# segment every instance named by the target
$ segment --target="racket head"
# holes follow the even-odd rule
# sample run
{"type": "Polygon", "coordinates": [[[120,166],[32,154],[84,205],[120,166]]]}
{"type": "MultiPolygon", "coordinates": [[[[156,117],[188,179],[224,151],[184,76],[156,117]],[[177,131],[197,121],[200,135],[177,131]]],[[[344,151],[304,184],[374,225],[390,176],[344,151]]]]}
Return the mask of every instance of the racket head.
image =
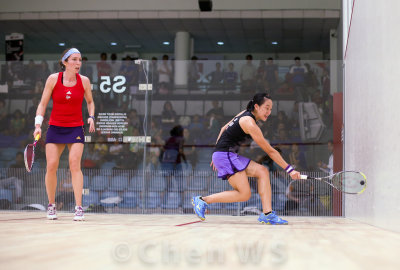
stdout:
{"type": "Polygon", "coordinates": [[[345,193],[350,194],[360,194],[364,192],[366,188],[367,182],[366,176],[362,172],[352,171],[343,171],[345,172],[340,172],[333,175],[331,179],[331,182],[334,187],[339,190],[345,193]]]}
{"type": "Polygon", "coordinates": [[[26,170],[29,172],[31,172],[34,160],[34,145],[32,144],[28,144],[25,149],[24,152],[24,159],[26,170]]]}

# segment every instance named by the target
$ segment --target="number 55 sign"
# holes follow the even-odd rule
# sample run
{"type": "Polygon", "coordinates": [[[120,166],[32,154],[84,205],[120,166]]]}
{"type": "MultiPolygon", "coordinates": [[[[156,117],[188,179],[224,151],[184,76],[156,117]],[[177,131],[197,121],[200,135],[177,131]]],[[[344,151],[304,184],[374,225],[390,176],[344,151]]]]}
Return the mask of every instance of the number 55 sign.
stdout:
{"type": "Polygon", "coordinates": [[[126,82],[126,78],[124,76],[120,75],[113,77],[112,83],[111,81],[111,77],[109,76],[101,76],[101,82],[99,87],[101,92],[106,93],[110,92],[112,90],[111,89],[116,93],[122,93],[126,90],[126,86],[124,86],[126,82]]]}

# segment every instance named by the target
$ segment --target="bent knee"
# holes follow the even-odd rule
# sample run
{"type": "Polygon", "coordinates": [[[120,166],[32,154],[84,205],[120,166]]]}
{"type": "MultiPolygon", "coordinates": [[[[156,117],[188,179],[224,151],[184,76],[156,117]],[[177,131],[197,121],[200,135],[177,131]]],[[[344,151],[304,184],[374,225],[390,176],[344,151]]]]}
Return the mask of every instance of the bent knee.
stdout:
{"type": "Polygon", "coordinates": [[[251,192],[249,189],[248,191],[240,192],[240,194],[239,201],[241,202],[248,201],[251,197],[251,192]]]}

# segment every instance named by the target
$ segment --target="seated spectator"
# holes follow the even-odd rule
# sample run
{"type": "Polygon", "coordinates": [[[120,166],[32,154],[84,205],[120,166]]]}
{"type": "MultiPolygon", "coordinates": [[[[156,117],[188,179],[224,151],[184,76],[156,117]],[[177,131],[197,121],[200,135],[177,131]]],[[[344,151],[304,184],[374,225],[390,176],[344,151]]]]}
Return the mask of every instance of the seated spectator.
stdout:
{"type": "Polygon", "coordinates": [[[88,58],[86,57],[82,57],[82,64],[80,70],[80,74],[85,76],[89,78],[92,83],[93,81],[93,69],[91,65],[89,64],[88,63],[88,58]]]}
{"type": "Polygon", "coordinates": [[[224,79],[225,89],[228,90],[235,90],[238,78],[238,74],[235,70],[234,72],[234,65],[232,62],[228,64],[228,70],[224,72],[224,79]]]}
{"type": "Polygon", "coordinates": [[[5,102],[3,99],[0,99],[0,132],[1,132],[7,129],[8,123],[7,110],[5,102]]]}
{"type": "Polygon", "coordinates": [[[186,162],[186,159],[183,146],[184,146],[183,128],[179,125],[174,127],[173,127],[170,132],[170,136],[166,142],[163,148],[161,156],[161,163],[171,164],[171,168],[175,169],[177,164],[181,164],[182,160],[186,162]]]}
{"type": "Polygon", "coordinates": [[[30,85],[34,85],[34,84],[36,81],[36,76],[37,68],[33,60],[29,60],[28,65],[24,67],[24,80],[25,84],[30,85]]]}
{"type": "Polygon", "coordinates": [[[189,65],[188,76],[188,86],[190,90],[197,90],[198,88],[198,81],[200,77],[200,74],[198,65],[197,60],[199,59],[195,56],[193,56],[189,65]]]}
{"type": "Polygon", "coordinates": [[[67,208],[72,206],[75,200],[74,199],[74,193],[72,183],[72,179],[68,172],[68,176],[60,181],[60,183],[58,186],[58,194],[55,199],[57,210],[71,210],[67,208]]]}
{"type": "Polygon", "coordinates": [[[307,169],[306,160],[305,156],[303,152],[299,150],[299,148],[298,144],[292,144],[290,153],[289,154],[289,163],[298,171],[303,171],[307,169]]]}
{"type": "Polygon", "coordinates": [[[21,178],[21,174],[20,170],[22,170],[25,168],[24,157],[22,152],[18,152],[16,155],[15,163],[11,165],[7,171],[7,175],[5,179],[0,179],[0,189],[7,189],[5,188],[14,189],[15,191],[15,202],[17,203],[21,203],[22,201],[23,189],[23,181],[21,178]]]}
{"type": "Polygon", "coordinates": [[[183,131],[184,145],[184,154],[186,158],[190,163],[193,166],[191,167],[195,167],[197,163],[197,153],[195,145],[195,142],[190,133],[189,129],[185,128],[183,131]]]}
{"type": "Polygon", "coordinates": [[[20,110],[18,109],[14,112],[13,116],[10,121],[10,130],[14,136],[20,136],[22,133],[25,127],[26,121],[24,116],[20,110]]]}
{"type": "Polygon", "coordinates": [[[221,64],[222,63],[218,62],[216,64],[216,70],[213,71],[207,75],[206,74],[206,79],[208,80],[210,85],[209,88],[211,90],[217,90],[222,89],[222,86],[224,78],[224,73],[221,69],[221,64]]]}
{"type": "Polygon", "coordinates": [[[295,92],[293,86],[292,88],[288,82],[284,82],[277,90],[276,93],[277,95],[288,96],[293,96],[295,92]]]}
{"type": "Polygon", "coordinates": [[[164,104],[162,113],[161,114],[161,119],[162,129],[165,130],[169,130],[174,126],[176,125],[177,116],[175,110],[174,110],[171,102],[170,101],[166,101],[164,104]]]}
{"type": "Polygon", "coordinates": [[[169,59],[168,55],[163,55],[162,60],[163,61],[158,64],[157,70],[159,75],[158,78],[159,79],[158,84],[159,87],[158,92],[161,94],[168,94],[171,88],[171,85],[173,73],[172,70],[173,70],[171,65],[168,61],[169,59]]]}
{"type": "Polygon", "coordinates": [[[42,81],[36,81],[33,91],[33,94],[40,94],[42,93],[44,89],[44,85],[42,81]]]}
{"type": "Polygon", "coordinates": [[[241,92],[244,93],[251,93],[255,92],[255,76],[257,71],[255,66],[251,63],[253,58],[250,54],[246,56],[246,64],[242,66],[240,75],[241,83],[241,92]]]}
{"type": "Polygon", "coordinates": [[[43,60],[39,66],[39,67],[36,72],[36,81],[39,81],[43,83],[43,85],[46,81],[51,72],[50,73],[49,67],[47,61],[43,60]]]}
{"type": "Polygon", "coordinates": [[[196,137],[201,137],[201,136],[205,129],[203,124],[200,120],[200,116],[198,115],[194,115],[192,118],[191,124],[189,126],[189,130],[191,133],[192,134],[196,134],[196,137]]]}
{"type": "Polygon", "coordinates": [[[132,126],[130,127],[138,129],[140,130],[142,128],[141,123],[140,117],[137,115],[137,111],[136,109],[132,109],[129,111],[128,118],[128,126],[132,126]]]}
{"type": "Polygon", "coordinates": [[[266,81],[271,89],[276,89],[278,82],[279,82],[278,67],[273,61],[273,58],[269,57],[267,61],[267,65],[264,68],[264,77],[266,81]]]}
{"type": "Polygon", "coordinates": [[[95,150],[95,144],[91,143],[90,143],[85,150],[83,156],[83,167],[86,168],[92,169],[93,168],[99,168],[101,164],[101,161],[102,157],[100,153],[100,152],[95,150]]]}

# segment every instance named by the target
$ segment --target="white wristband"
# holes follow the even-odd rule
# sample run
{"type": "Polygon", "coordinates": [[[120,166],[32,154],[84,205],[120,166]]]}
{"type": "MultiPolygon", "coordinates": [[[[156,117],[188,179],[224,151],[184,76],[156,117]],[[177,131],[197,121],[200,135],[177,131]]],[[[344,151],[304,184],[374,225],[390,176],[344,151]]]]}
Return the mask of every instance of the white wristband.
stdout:
{"type": "Polygon", "coordinates": [[[37,115],[35,118],[35,126],[38,124],[41,126],[44,119],[44,117],[40,115],[37,115]]]}

